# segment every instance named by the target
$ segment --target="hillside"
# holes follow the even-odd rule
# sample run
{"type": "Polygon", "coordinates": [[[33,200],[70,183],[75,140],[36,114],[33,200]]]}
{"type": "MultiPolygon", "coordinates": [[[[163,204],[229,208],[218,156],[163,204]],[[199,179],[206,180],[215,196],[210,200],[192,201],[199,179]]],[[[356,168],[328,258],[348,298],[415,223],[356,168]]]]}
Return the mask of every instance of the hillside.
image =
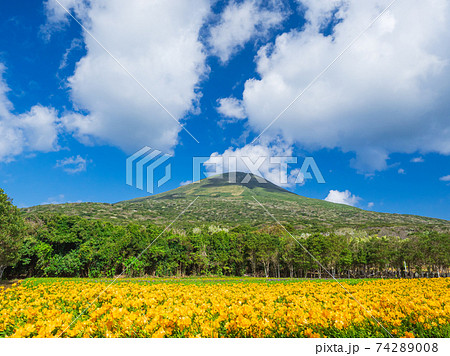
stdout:
{"type": "Polygon", "coordinates": [[[297,229],[314,230],[351,228],[368,230],[383,234],[393,234],[405,236],[412,232],[425,230],[450,231],[450,221],[412,215],[392,214],[373,212],[349,206],[299,196],[269,182],[263,183],[258,181],[256,176],[250,175],[251,179],[246,183],[241,183],[247,174],[237,172],[236,183],[229,183],[228,173],[204,179],[199,182],[186,185],[173,190],[152,196],[119,202],[114,204],[98,203],[84,203],[53,205],[44,205],[23,209],[25,215],[51,212],[107,220],[120,224],[131,222],[150,222],[158,224],[166,224],[172,221],[190,202],[199,197],[189,210],[178,219],[175,226],[182,227],[191,227],[209,224],[231,227],[238,225],[251,225],[274,224],[273,220],[253,198],[254,197],[264,205],[277,219],[297,229]]]}

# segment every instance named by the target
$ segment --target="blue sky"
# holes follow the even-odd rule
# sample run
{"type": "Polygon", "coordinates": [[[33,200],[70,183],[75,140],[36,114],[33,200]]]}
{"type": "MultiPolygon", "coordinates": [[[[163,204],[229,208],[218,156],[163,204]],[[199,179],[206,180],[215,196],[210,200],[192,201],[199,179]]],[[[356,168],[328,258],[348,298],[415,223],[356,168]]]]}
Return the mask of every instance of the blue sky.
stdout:
{"type": "MultiPolygon", "coordinates": [[[[414,214],[450,219],[450,105],[449,34],[446,25],[450,19],[449,4],[439,0],[424,8],[419,2],[413,11],[399,0],[307,91],[255,143],[250,144],[278,114],[388,5],[388,1],[378,0],[362,5],[355,1],[209,1],[185,2],[169,1],[144,4],[114,0],[101,7],[98,1],[78,2],[71,0],[60,1],[136,79],[144,85],[198,139],[198,144],[166,113],[145,92],[54,0],[46,2],[17,1],[0,3],[0,69],[0,186],[22,207],[45,203],[88,201],[115,202],[149,194],[125,184],[125,159],[144,145],[171,154],[172,179],[155,191],[166,191],[192,179],[192,157],[219,154],[255,157],[262,152],[268,155],[299,156],[299,164],[290,166],[291,173],[300,168],[303,157],[313,156],[327,183],[306,180],[301,184],[289,184],[287,188],[303,196],[351,204],[368,210],[414,214]]],[[[261,166],[261,174],[270,179],[278,173],[275,167],[261,166]]],[[[163,168],[155,174],[163,176],[163,168]]]]}

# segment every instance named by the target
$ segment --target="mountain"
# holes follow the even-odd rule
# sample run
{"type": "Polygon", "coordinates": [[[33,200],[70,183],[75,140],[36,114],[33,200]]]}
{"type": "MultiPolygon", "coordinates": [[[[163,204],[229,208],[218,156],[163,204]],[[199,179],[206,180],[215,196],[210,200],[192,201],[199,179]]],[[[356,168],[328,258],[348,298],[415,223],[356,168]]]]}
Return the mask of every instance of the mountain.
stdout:
{"type": "Polygon", "coordinates": [[[410,233],[425,230],[450,231],[450,221],[412,215],[392,214],[367,211],[358,208],[300,196],[282,188],[255,175],[238,172],[234,181],[228,173],[207,178],[175,189],[170,191],[147,197],[124,201],[113,204],[99,203],[78,203],[54,205],[44,205],[23,209],[25,216],[38,213],[56,213],[108,220],[118,224],[125,224],[131,222],[167,224],[174,220],[190,203],[197,199],[188,210],[177,219],[173,226],[184,228],[211,224],[229,227],[240,225],[257,225],[277,224],[259,203],[263,205],[277,220],[298,230],[311,231],[349,228],[359,230],[369,230],[374,233],[406,236],[410,233]]]}
{"type": "Polygon", "coordinates": [[[236,172],[234,175],[229,173],[221,174],[204,179],[198,182],[185,185],[170,191],[147,197],[134,199],[118,203],[118,204],[127,203],[133,203],[142,202],[150,200],[181,199],[200,197],[213,198],[236,198],[243,199],[254,196],[265,196],[267,195],[283,199],[288,195],[293,195],[298,196],[293,193],[270,182],[258,176],[248,173],[236,172]]]}

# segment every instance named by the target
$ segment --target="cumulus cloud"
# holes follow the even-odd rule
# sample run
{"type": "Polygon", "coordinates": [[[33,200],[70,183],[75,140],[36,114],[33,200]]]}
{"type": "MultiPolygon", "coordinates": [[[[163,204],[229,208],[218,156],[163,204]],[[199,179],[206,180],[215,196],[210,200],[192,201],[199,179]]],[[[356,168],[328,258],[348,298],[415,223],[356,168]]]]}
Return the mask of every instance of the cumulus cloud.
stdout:
{"type": "Polygon", "coordinates": [[[56,164],[56,167],[62,168],[65,172],[70,174],[74,174],[86,171],[87,165],[89,161],[79,155],[76,156],[68,157],[62,160],[58,160],[56,164]]]}
{"type": "Polygon", "coordinates": [[[411,161],[413,163],[420,163],[424,162],[424,159],[421,157],[414,157],[416,158],[412,158],[411,161]]]}
{"type": "Polygon", "coordinates": [[[281,142],[268,142],[255,145],[247,145],[241,148],[234,148],[230,147],[221,154],[214,152],[204,164],[206,169],[209,174],[213,174],[238,171],[239,172],[252,173],[280,186],[289,187],[295,184],[304,184],[304,177],[298,168],[293,168],[297,162],[292,162],[293,157],[293,148],[285,143],[281,142]]]}
{"type": "Polygon", "coordinates": [[[449,182],[450,182],[450,175],[445,175],[447,176],[440,177],[440,181],[449,182]]]}
{"type": "MultiPolygon", "coordinates": [[[[324,200],[329,202],[354,206],[361,200],[361,198],[354,195],[349,191],[347,190],[340,192],[342,191],[334,190],[330,190],[328,195],[327,196],[324,200]]],[[[368,207],[372,207],[374,205],[372,205],[368,207]]]]}
{"type": "MultiPolygon", "coordinates": [[[[205,51],[199,39],[199,32],[210,9],[208,0],[185,0],[125,1],[120,0],[98,1],[85,1],[66,0],[60,1],[125,68],[177,119],[183,119],[188,112],[195,110],[200,96],[196,87],[208,70],[205,64],[205,51]]],[[[177,144],[180,127],[140,85],[128,75],[92,37],[83,31],[83,40],[87,53],[77,64],[74,74],[67,81],[75,108],[80,111],[65,115],[64,121],[65,127],[83,142],[101,142],[117,146],[129,152],[146,145],[169,151],[177,144]]],[[[46,7],[48,22],[45,28],[48,33],[64,28],[70,19],[68,14],[53,0],[47,0],[46,7]]]]}
{"type": "Polygon", "coordinates": [[[368,204],[368,208],[370,208],[374,207],[375,204],[373,202],[369,202],[368,204]]]}
{"type": "Polygon", "coordinates": [[[240,120],[246,117],[245,111],[241,101],[237,99],[229,97],[231,98],[222,98],[218,100],[219,106],[216,108],[219,113],[227,118],[231,119],[230,121],[240,120]]]}
{"type": "MultiPolygon", "coordinates": [[[[450,155],[450,104],[448,100],[450,93],[450,32],[447,27],[450,20],[450,3],[445,0],[435,0],[426,2],[415,0],[411,3],[397,3],[389,10],[293,105],[273,125],[268,134],[280,134],[290,142],[296,142],[307,149],[339,148],[345,152],[356,152],[352,165],[360,171],[369,172],[386,169],[390,153],[436,152],[450,155]]],[[[277,37],[276,42],[260,48],[256,59],[258,78],[247,80],[243,96],[243,102],[251,128],[260,133],[311,81],[320,72],[335,59],[338,55],[388,4],[389,0],[362,1],[356,0],[334,1],[302,0],[301,4],[306,10],[307,24],[301,29],[294,29],[277,37]],[[325,35],[323,29],[331,24],[335,24],[331,35],[325,35]]]]}
{"type": "Polygon", "coordinates": [[[3,74],[6,69],[4,65],[0,62],[0,162],[11,162],[16,156],[26,152],[48,152],[58,150],[58,145],[59,119],[56,110],[38,105],[33,106],[28,112],[22,114],[16,115],[12,113],[13,105],[6,95],[10,90],[3,78],[3,74]]]}
{"type": "Polygon", "coordinates": [[[405,170],[403,168],[399,168],[398,170],[398,174],[406,174],[405,170]]]}
{"type": "MultiPolygon", "coordinates": [[[[58,2],[54,0],[45,0],[44,3],[46,13],[47,21],[45,24],[41,25],[40,32],[45,40],[50,40],[54,32],[64,29],[69,23],[70,19],[67,13],[62,6],[63,6],[67,9],[72,9],[80,16],[86,14],[87,9],[89,5],[90,0],[58,0],[58,2]]],[[[88,18],[84,16],[83,19],[85,22],[88,18]]]]}
{"type": "Polygon", "coordinates": [[[217,25],[213,26],[210,30],[210,36],[208,40],[212,54],[218,56],[223,63],[227,62],[234,53],[243,48],[246,43],[253,38],[267,35],[269,30],[281,24],[286,14],[280,2],[275,1],[247,0],[240,2],[231,0],[223,12],[217,25]]]}

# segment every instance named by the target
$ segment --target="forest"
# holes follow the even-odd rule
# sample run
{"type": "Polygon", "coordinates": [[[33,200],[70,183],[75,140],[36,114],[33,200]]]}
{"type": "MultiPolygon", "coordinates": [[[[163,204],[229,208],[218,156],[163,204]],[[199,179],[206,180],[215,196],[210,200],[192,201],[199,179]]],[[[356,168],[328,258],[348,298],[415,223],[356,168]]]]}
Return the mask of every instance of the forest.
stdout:
{"type": "Polygon", "coordinates": [[[339,277],[370,277],[409,276],[411,272],[417,273],[421,276],[447,273],[450,262],[450,249],[448,236],[436,232],[419,234],[407,239],[373,236],[354,236],[354,234],[318,233],[305,234],[296,236],[296,231],[291,232],[297,241],[280,228],[270,226],[256,230],[249,227],[240,226],[228,231],[215,226],[195,228],[190,231],[177,230],[164,232],[162,228],[154,225],[138,225],[116,226],[110,223],[74,217],[51,215],[37,217],[26,222],[24,238],[18,253],[17,262],[6,270],[8,277],[52,276],[57,277],[112,277],[119,274],[126,276],[173,276],[206,275],[285,277],[329,278],[324,269],[339,277]]]}
{"type": "Polygon", "coordinates": [[[5,278],[39,277],[111,277],[119,275],[134,277],[141,276],[187,276],[198,275],[316,278],[329,278],[327,271],[334,276],[347,278],[444,276],[448,274],[450,263],[450,240],[448,234],[434,231],[417,233],[406,238],[371,235],[351,229],[342,229],[338,231],[304,232],[296,230],[288,224],[285,229],[275,225],[255,227],[241,225],[228,229],[215,225],[207,225],[186,229],[168,229],[152,224],[141,224],[131,223],[125,226],[114,225],[110,222],[55,214],[38,214],[24,219],[4,193],[0,192],[0,250],[2,257],[0,268],[5,269],[5,278]]]}

